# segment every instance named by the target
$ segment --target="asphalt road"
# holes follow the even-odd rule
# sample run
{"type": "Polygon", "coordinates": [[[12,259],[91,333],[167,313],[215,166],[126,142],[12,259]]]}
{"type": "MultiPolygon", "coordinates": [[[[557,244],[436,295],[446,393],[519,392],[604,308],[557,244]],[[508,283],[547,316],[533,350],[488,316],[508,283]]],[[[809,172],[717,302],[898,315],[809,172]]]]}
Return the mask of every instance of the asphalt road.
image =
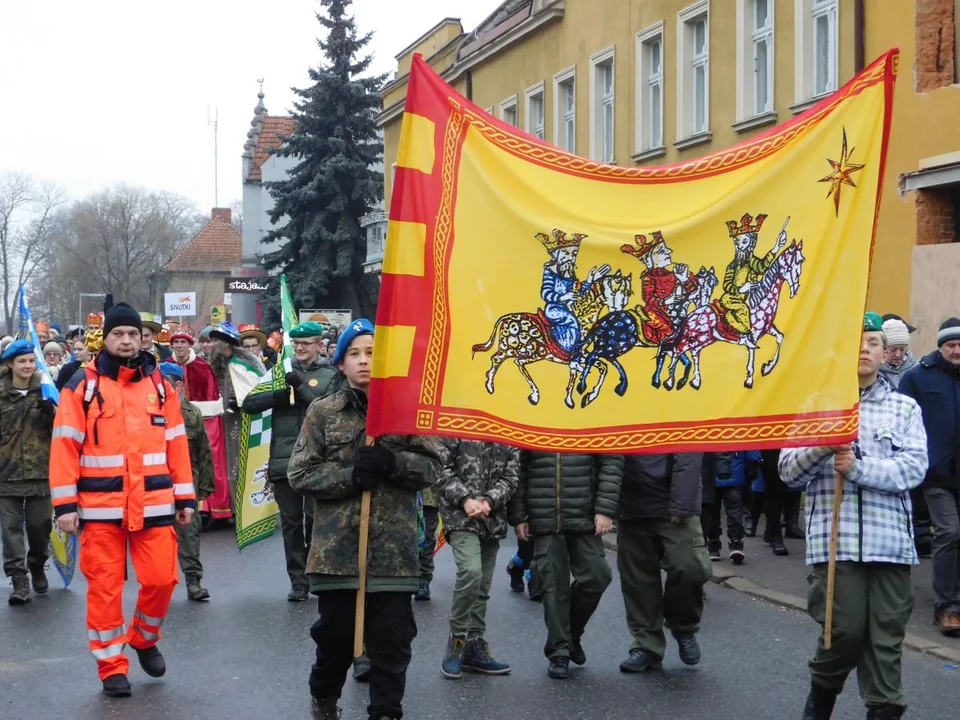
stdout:
{"type": "MultiPolygon", "coordinates": [[[[582,718],[670,718],[674,720],[761,720],[798,717],[808,686],[807,662],[818,628],[805,616],[711,584],[702,632],[703,663],[693,669],[682,665],[671,642],[663,672],[641,676],[622,675],[617,668],[629,648],[616,576],[583,640],[589,661],[565,682],[547,679],[541,606],[509,592],[506,574],[498,568],[488,615],[488,638],[497,656],[513,664],[513,673],[505,677],[464,676],[460,681],[444,680],[439,673],[454,575],[451,553],[441,550],[431,603],[415,603],[420,633],[415,643],[405,706],[407,718],[546,720],[582,718]]],[[[315,603],[286,603],[287,586],[278,536],[238,553],[228,530],[203,534],[203,557],[212,601],[202,606],[186,602],[184,588],[177,589],[160,646],[167,658],[168,674],[159,681],[145,676],[131,657],[132,699],[102,698],[93,659],[86,648],[82,575],[67,592],[54,577],[50,593],[18,609],[0,604],[0,718],[133,719],[309,718],[307,678],[313,647],[307,632],[316,612],[315,603]]],[[[960,671],[930,657],[908,652],[904,664],[910,717],[932,720],[956,720],[960,704],[960,671]]],[[[346,719],[366,718],[367,688],[349,679],[341,703],[346,719]]],[[[834,718],[861,718],[865,715],[852,677],[834,718]]],[[[509,540],[501,550],[499,566],[507,564],[509,540]]],[[[134,586],[131,580],[126,604],[134,603],[134,586]]]]}

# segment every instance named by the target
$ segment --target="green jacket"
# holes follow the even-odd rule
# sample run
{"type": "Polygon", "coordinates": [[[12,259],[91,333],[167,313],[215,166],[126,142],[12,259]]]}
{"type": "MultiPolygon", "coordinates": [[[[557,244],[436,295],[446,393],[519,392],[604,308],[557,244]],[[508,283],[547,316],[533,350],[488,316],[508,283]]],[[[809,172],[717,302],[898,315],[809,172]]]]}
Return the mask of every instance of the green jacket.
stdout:
{"type": "Polygon", "coordinates": [[[41,375],[38,371],[31,379],[26,396],[14,388],[10,374],[6,372],[0,379],[0,496],[26,497],[31,496],[50,496],[49,463],[54,413],[54,406],[42,402],[41,375]]]}
{"type": "MultiPolygon", "coordinates": [[[[311,404],[307,412],[289,462],[287,477],[293,490],[315,501],[313,532],[306,569],[310,578],[312,591],[358,588],[358,562],[361,497],[352,480],[354,452],[365,443],[366,397],[343,384],[339,390],[311,404]]],[[[417,517],[417,492],[433,483],[440,470],[441,449],[436,438],[414,436],[383,436],[376,441],[395,454],[396,468],[389,481],[380,483],[371,494],[367,579],[367,591],[415,592],[418,586],[419,563],[417,517]]]]}
{"type": "Polygon", "coordinates": [[[507,535],[507,504],[516,490],[518,483],[519,450],[497,443],[443,438],[441,442],[445,451],[444,466],[436,487],[445,534],[461,531],[471,532],[483,539],[501,539],[507,535]],[[470,518],[463,509],[464,502],[471,498],[484,498],[491,504],[492,512],[485,518],[470,518]]]}
{"type": "Polygon", "coordinates": [[[337,370],[328,364],[315,364],[305,370],[295,358],[292,362],[293,371],[299,375],[303,381],[294,394],[295,405],[291,405],[289,388],[281,391],[248,394],[243,403],[242,411],[249,414],[260,413],[272,408],[272,427],[268,476],[270,481],[276,483],[287,483],[288,463],[308,408],[314,400],[336,390],[335,381],[338,375],[337,370]]]}
{"type": "Polygon", "coordinates": [[[206,433],[202,412],[191,403],[185,401],[180,404],[185,426],[189,449],[195,492],[198,501],[208,497],[215,491],[214,478],[213,459],[208,437],[206,433]]]}
{"type": "Polygon", "coordinates": [[[616,518],[624,469],[624,457],[620,455],[592,454],[563,454],[523,451],[520,462],[520,482],[509,508],[509,518],[512,526],[528,521],[532,535],[544,535],[562,533],[593,533],[595,529],[595,514],[601,514],[611,518],[616,518]]]}

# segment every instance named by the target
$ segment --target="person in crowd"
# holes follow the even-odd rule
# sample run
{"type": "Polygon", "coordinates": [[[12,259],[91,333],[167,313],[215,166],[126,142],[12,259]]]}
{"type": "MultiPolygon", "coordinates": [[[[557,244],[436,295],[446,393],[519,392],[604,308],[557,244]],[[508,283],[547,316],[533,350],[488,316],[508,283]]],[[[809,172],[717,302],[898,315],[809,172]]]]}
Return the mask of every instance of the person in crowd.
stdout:
{"type": "Polygon", "coordinates": [[[271,369],[276,362],[277,356],[275,352],[268,346],[266,334],[255,324],[243,324],[239,328],[241,347],[253,354],[259,357],[267,370],[271,369]]]}
{"type": "Polygon", "coordinates": [[[81,366],[89,361],[93,356],[82,338],[78,338],[73,341],[72,350],[74,361],[80,364],[81,366]]]}
{"type": "Polygon", "coordinates": [[[55,381],[55,386],[61,391],[78,371],[91,362],[96,355],[102,350],[103,344],[102,326],[88,330],[82,342],[82,350],[75,350],[75,359],[62,366],[55,381]]]}
{"type": "Polygon", "coordinates": [[[244,413],[253,414],[272,409],[272,429],[268,470],[268,478],[274,487],[274,496],[279,507],[286,565],[290,586],[287,601],[302,602],[308,598],[309,584],[306,574],[307,549],[312,531],[312,502],[290,488],[287,476],[289,460],[309,406],[314,400],[335,390],[336,371],[328,365],[318,363],[322,328],[315,322],[305,322],[295,327],[291,332],[295,356],[291,363],[292,370],[286,376],[286,386],[273,392],[249,393],[241,406],[244,413]]]}
{"type": "Polygon", "coordinates": [[[328,340],[328,343],[326,353],[328,361],[333,366],[336,352],[337,341],[333,340],[328,340]]]}
{"type": "Polygon", "coordinates": [[[214,341],[211,336],[212,331],[216,328],[212,326],[207,326],[201,330],[197,337],[199,349],[197,353],[199,357],[209,362],[212,351],[214,345],[214,341]]]}
{"type": "Polygon", "coordinates": [[[418,558],[415,540],[417,492],[435,482],[441,469],[441,451],[437,439],[417,436],[384,436],[367,446],[365,431],[368,393],[372,369],[374,325],[362,318],[350,324],[338,342],[334,365],[344,374],[339,388],[309,406],[286,472],[291,489],[316,503],[315,520],[307,567],[312,592],[317,595],[319,616],[310,631],[316,646],[316,658],[310,674],[311,712],[313,720],[335,720],[340,717],[338,702],[352,660],[358,571],[359,522],[363,493],[370,493],[370,518],[364,637],[371,665],[369,719],[401,718],[407,668],[411,659],[411,644],[417,633],[411,598],[418,585],[418,558]]]}
{"type": "Polygon", "coordinates": [[[439,500],[435,488],[429,487],[422,490],[422,507],[424,518],[424,542],[419,548],[419,560],[420,572],[418,589],[414,599],[422,602],[431,600],[430,585],[433,579],[434,571],[434,555],[436,550],[439,521],[439,500]]]}
{"type": "MultiPolygon", "coordinates": [[[[960,636],[960,318],[949,318],[940,326],[937,336],[938,349],[923,357],[916,366],[904,375],[899,386],[900,392],[915,400],[920,405],[928,444],[928,468],[922,486],[922,490],[934,529],[932,543],[933,586],[935,599],[934,617],[941,633],[948,636],[960,636]]],[[[897,443],[898,435],[891,441],[897,443]]]]}
{"type": "Polygon", "coordinates": [[[756,537],[758,525],[763,513],[765,489],[765,483],[762,470],[762,452],[748,450],[751,454],[746,463],[747,471],[747,478],[750,485],[750,496],[745,516],[745,537],[756,537]],[[750,459],[750,457],[759,459],[750,459]]]}
{"type": "Polygon", "coordinates": [[[734,564],[741,565],[745,559],[743,540],[744,536],[744,522],[743,489],[746,484],[746,452],[729,453],[706,453],[704,457],[701,473],[703,492],[701,522],[706,540],[708,553],[711,561],[720,561],[722,556],[722,546],[721,503],[726,513],[729,558],[734,564]]]}
{"type": "Polygon", "coordinates": [[[666,651],[664,624],[668,625],[678,645],[680,658],[685,665],[697,665],[702,658],[697,638],[704,605],[704,585],[713,576],[698,515],[701,511],[701,470],[703,455],[696,453],[673,454],[635,454],[626,456],[617,517],[618,537],[617,561],[628,626],[632,639],[629,657],[619,666],[623,673],[638,673],[660,668],[666,651]],[[661,579],[661,567],[666,573],[665,585],[661,579]]]}
{"type": "Polygon", "coordinates": [[[157,337],[163,330],[162,325],[155,320],[155,316],[151,313],[147,312],[141,312],[140,314],[143,327],[142,330],[142,345],[141,349],[154,355],[158,363],[167,361],[170,357],[172,352],[170,347],[157,343],[157,337]]]}
{"type": "Polygon", "coordinates": [[[518,538],[518,545],[517,550],[508,562],[506,569],[507,573],[510,578],[510,589],[516,593],[523,593],[526,587],[530,601],[537,602],[542,602],[542,593],[533,564],[534,554],[534,541],[532,536],[525,540],[518,538]]]}
{"type": "Polygon", "coordinates": [[[56,408],[52,401],[43,397],[41,386],[41,373],[37,371],[34,345],[26,339],[10,343],[0,356],[5,371],[0,376],[0,508],[0,539],[2,543],[4,571],[13,584],[8,604],[21,605],[29,601],[31,581],[34,593],[45,594],[49,586],[44,567],[49,555],[49,540],[52,527],[52,511],[49,482],[49,460],[53,425],[56,408]]]}
{"type": "Polygon", "coordinates": [[[618,507],[623,473],[624,457],[616,454],[565,454],[523,451],[520,458],[519,485],[509,504],[509,519],[521,541],[534,540],[534,561],[541,586],[547,636],[544,652],[548,660],[548,677],[565,680],[569,675],[569,662],[584,666],[587,659],[581,641],[584,631],[613,575],[605,556],[603,536],[612,531],[618,507]]]}
{"type": "Polygon", "coordinates": [[[53,431],[50,464],[51,497],[60,531],[80,534],[79,566],[87,581],[87,634],[105,696],[129,697],[127,645],[135,649],[141,668],[153,678],[166,673],[165,659],[157,647],[160,631],[177,579],[176,563],[177,543],[173,523],[190,524],[196,504],[188,445],[178,396],[162,377],[153,354],[142,350],[142,319],[130,305],[118,302],[105,313],[103,350],[82,372],[76,372],[61,394],[53,431]],[[128,549],[140,590],[130,626],[124,621],[123,592],[127,570],[128,549]]]}
{"type": "Polygon", "coordinates": [[[59,343],[51,340],[44,345],[43,349],[44,359],[46,363],[48,372],[53,380],[56,381],[58,374],[63,363],[63,351],[59,343]]]}
{"type": "MultiPolygon", "coordinates": [[[[197,501],[202,501],[214,491],[213,459],[201,411],[184,398],[184,367],[174,362],[166,362],[159,366],[160,372],[179,396],[189,450],[194,485],[197,501]]],[[[209,591],[202,586],[203,569],[200,557],[200,513],[194,513],[190,524],[177,524],[178,552],[178,561],[185,580],[188,599],[194,602],[204,602],[210,599],[209,591]]]]}
{"type": "Polygon", "coordinates": [[[39,320],[35,322],[34,326],[41,348],[45,347],[50,340],[51,336],[49,322],[45,320],[39,320]]]}
{"type": "Polygon", "coordinates": [[[441,666],[442,675],[451,679],[460,678],[462,670],[495,675],[509,674],[511,667],[495,658],[484,636],[486,631],[486,609],[500,542],[507,534],[507,504],[518,486],[519,450],[497,443],[444,438],[444,465],[436,486],[445,536],[452,549],[457,569],[450,620],[450,633],[441,666]]]}
{"type": "Polygon", "coordinates": [[[781,450],[777,449],[761,450],[761,465],[764,481],[764,504],[765,528],[762,540],[769,545],[775,556],[789,556],[789,551],[784,542],[783,533],[782,515],[786,509],[787,499],[790,494],[779,473],[779,461],[781,450]]]}
{"type": "Polygon", "coordinates": [[[906,710],[901,674],[902,644],[913,605],[911,566],[919,563],[911,535],[910,490],[921,483],[927,468],[927,448],[921,409],[914,400],[898,392],[880,374],[885,346],[881,317],[868,311],[864,318],[857,374],[860,388],[859,440],[843,445],[782,450],[778,464],[783,481],[794,487],[805,488],[810,531],[806,545],[806,563],[812,567],[807,609],[812,618],[823,626],[826,612],[829,556],[835,503],[840,502],[831,648],[825,648],[822,636],[810,665],[811,686],[803,713],[804,720],[830,719],[837,698],[849,673],[856,668],[860,692],[868,710],[867,717],[877,720],[897,720],[906,710]]]}

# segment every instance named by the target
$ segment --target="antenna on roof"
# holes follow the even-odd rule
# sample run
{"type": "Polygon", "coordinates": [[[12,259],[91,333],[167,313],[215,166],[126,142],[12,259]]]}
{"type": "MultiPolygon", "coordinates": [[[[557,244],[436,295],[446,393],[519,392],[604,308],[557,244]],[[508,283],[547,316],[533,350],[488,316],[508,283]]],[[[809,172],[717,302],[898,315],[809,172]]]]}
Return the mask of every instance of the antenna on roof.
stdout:
{"type": "Polygon", "coordinates": [[[214,132],[214,159],[215,173],[214,180],[215,196],[214,207],[219,207],[218,196],[218,108],[214,108],[214,114],[211,121],[209,105],[207,108],[207,121],[208,127],[212,125],[214,132]]]}

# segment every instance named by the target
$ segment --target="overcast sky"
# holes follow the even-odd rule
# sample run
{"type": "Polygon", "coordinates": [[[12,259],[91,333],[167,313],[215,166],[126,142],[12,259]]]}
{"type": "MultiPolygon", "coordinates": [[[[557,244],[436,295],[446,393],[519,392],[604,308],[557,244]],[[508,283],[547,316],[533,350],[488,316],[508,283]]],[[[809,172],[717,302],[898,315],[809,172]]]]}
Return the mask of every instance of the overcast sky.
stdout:
{"type": "MultiPolygon", "coordinates": [[[[290,88],[308,85],[307,68],[317,64],[321,53],[314,42],[321,28],[313,13],[321,8],[318,0],[166,0],[150,3],[139,0],[1,0],[0,7],[0,135],[5,141],[0,157],[0,173],[15,169],[60,184],[73,199],[120,182],[179,193],[193,199],[203,212],[214,206],[214,115],[219,117],[219,205],[228,206],[241,196],[241,153],[257,99],[258,78],[264,78],[265,103],[271,115],[286,113],[293,103],[290,88]]],[[[353,8],[360,30],[376,32],[371,47],[376,72],[394,71],[396,54],[443,17],[460,17],[469,32],[498,6],[501,0],[355,0],[353,8]]]]}

